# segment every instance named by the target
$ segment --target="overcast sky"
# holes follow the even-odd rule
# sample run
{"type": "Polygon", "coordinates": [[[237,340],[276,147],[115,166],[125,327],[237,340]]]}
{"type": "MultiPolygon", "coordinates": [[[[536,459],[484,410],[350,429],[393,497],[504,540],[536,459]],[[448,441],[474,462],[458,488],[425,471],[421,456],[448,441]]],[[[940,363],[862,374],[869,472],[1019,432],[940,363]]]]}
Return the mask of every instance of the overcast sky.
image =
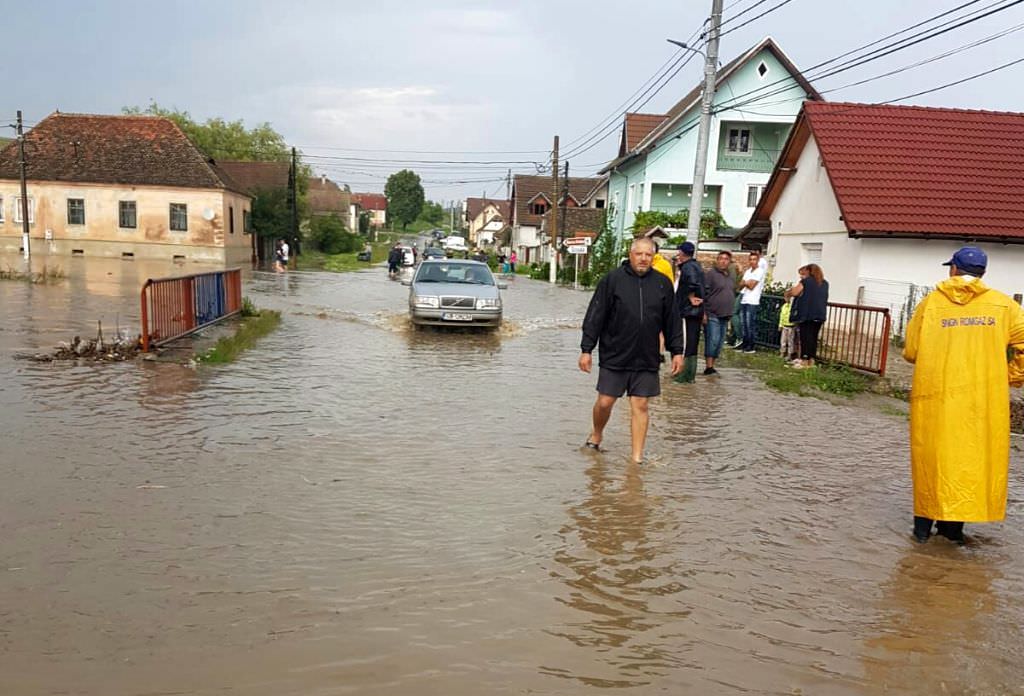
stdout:
{"type": "MultiPolygon", "coordinates": [[[[675,53],[665,38],[687,39],[708,15],[712,0],[522,0],[515,2],[445,0],[305,1],[150,0],[77,2],[0,0],[4,29],[0,60],[3,70],[0,115],[12,119],[18,108],[32,124],[54,111],[118,114],[123,106],[157,104],[188,110],[195,117],[241,118],[249,125],[266,121],[307,154],[313,167],[356,190],[381,190],[387,174],[404,166],[379,159],[516,160],[510,167],[524,173],[547,160],[553,134],[560,134],[563,148],[616,113],[627,99],[675,53]],[[382,149],[448,151],[453,154],[381,153],[382,149]],[[377,161],[313,159],[312,155],[373,159],[377,161]],[[524,154],[475,154],[487,151],[532,151],[524,154]]],[[[722,37],[721,60],[726,62],[767,35],[773,36],[799,67],[806,68],[963,3],[959,0],[826,0],[792,0],[778,10],[722,37]]],[[[1022,31],[907,72],[826,95],[836,101],[884,101],[949,82],[1022,57],[1022,31]]],[[[1023,4],[820,83],[809,76],[820,91],[882,73],[1024,24],[1023,4]]],[[[906,103],[1020,112],[1024,63],[906,103]]],[[[506,165],[408,165],[428,183],[473,180],[473,184],[425,183],[428,197],[441,200],[505,191],[500,179],[506,165]]],[[[701,68],[694,59],[642,110],[662,112],[700,80],[701,68]]],[[[608,139],[571,158],[572,174],[589,174],[615,154],[618,128],[608,139]]],[[[725,0],[727,20],[759,0],[725,0]]],[[[768,0],[725,28],[731,28],[782,1],[768,0]]],[[[1005,0],[982,0],[961,12],[1005,4],[1005,0]]]]}

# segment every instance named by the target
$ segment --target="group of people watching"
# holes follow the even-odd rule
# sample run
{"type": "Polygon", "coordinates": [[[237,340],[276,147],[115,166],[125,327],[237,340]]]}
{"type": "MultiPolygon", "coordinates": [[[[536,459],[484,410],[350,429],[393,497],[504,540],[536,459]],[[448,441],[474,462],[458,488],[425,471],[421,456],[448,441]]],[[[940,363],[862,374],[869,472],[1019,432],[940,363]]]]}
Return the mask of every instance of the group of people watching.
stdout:
{"type": "MultiPolygon", "coordinates": [[[[679,245],[674,263],[656,260],[651,266],[665,275],[675,286],[677,308],[684,331],[684,366],[675,381],[692,383],[696,376],[699,341],[703,329],[705,365],[703,374],[709,376],[718,374],[715,364],[731,329],[734,339],[729,345],[746,353],[756,352],[758,319],[767,272],[767,263],[758,250],[747,253],[745,267],[741,270],[735,267],[731,251],[719,251],[711,268],[706,270],[696,258],[696,247],[691,241],[679,245]]],[[[812,367],[817,357],[818,336],[826,318],[828,297],[828,283],[820,266],[809,263],[799,269],[799,282],[785,290],[779,325],[782,336],[780,352],[796,368],[812,367]]]]}

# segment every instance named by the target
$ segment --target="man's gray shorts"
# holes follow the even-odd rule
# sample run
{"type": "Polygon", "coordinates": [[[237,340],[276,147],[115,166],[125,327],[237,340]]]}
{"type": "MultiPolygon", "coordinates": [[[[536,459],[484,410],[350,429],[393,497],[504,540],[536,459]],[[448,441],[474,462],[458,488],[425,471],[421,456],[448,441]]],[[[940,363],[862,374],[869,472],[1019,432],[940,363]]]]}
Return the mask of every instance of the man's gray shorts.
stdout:
{"type": "Polygon", "coordinates": [[[600,367],[596,390],[601,394],[618,398],[625,394],[638,397],[654,397],[660,395],[660,383],[658,371],[630,370],[618,370],[600,367]]]}

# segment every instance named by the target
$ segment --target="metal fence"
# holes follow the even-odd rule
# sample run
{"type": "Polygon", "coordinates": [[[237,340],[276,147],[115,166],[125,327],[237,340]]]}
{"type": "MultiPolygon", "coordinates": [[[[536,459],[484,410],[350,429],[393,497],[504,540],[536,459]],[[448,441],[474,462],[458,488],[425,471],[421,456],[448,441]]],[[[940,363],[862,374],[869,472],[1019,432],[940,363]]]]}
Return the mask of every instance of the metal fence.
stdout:
{"type": "MultiPolygon", "coordinates": [[[[892,328],[889,308],[829,302],[827,318],[819,336],[818,358],[826,362],[842,364],[861,370],[884,375],[892,328]]],[[[780,347],[779,313],[785,298],[775,295],[763,295],[757,317],[756,341],[758,345],[776,349],[780,347]]]]}
{"type": "Polygon", "coordinates": [[[189,334],[203,327],[240,312],[242,304],[241,287],[241,269],[234,269],[169,278],[148,279],[141,289],[142,344],[144,351],[189,334]]]}

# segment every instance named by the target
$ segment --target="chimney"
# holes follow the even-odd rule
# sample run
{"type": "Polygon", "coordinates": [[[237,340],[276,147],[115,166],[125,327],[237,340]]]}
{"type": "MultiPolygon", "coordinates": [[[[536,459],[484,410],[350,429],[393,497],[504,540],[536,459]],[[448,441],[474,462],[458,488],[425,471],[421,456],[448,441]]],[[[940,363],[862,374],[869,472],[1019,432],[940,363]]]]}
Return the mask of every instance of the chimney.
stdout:
{"type": "Polygon", "coordinates": [[[322,174],[321,177],[321,184],[322,186],[326,186],[326,176],[322,174]]]}

